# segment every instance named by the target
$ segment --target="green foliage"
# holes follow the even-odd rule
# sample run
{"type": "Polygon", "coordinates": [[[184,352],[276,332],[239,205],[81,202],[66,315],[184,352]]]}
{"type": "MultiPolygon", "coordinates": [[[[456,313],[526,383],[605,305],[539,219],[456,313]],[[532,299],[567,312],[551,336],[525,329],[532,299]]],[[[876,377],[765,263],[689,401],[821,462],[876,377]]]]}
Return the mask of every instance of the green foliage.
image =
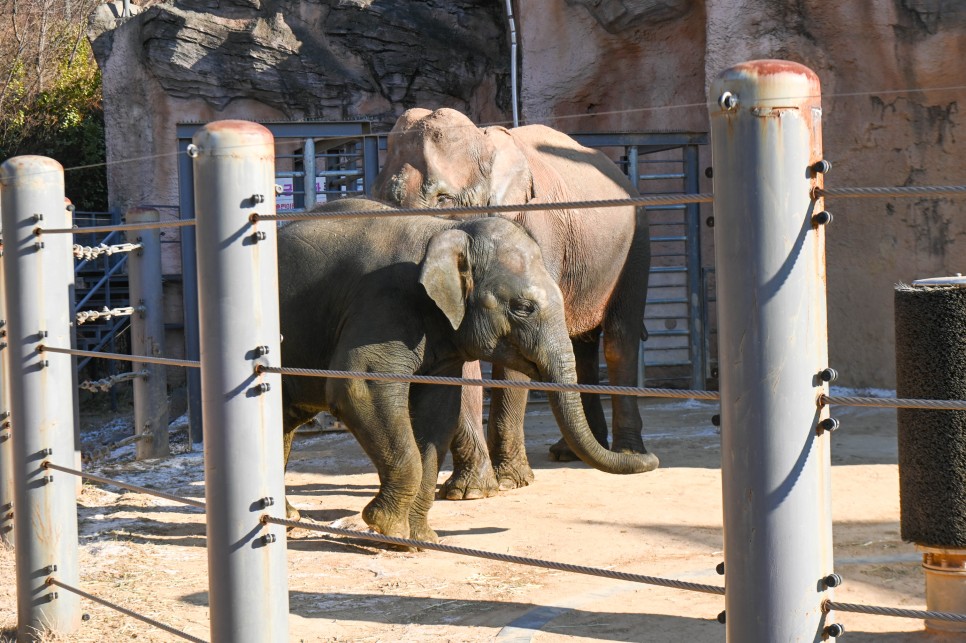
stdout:
{"type": "Polygon", "coordinates": [[[79,210],[107,210],[104,128],[100,74],[86,38],[79,37],[78,26],[63,26],[74,31],[73,38],[63,38],[72,46],[59,48],[52,62],[56,67],[49,86],[39,91],[30,91],[27,66],[18,60],[7,71],[9,80],[0,110],[0,159],[27,154],[43,155],[55,159],[65,167],[66,192],[79,210]]]}

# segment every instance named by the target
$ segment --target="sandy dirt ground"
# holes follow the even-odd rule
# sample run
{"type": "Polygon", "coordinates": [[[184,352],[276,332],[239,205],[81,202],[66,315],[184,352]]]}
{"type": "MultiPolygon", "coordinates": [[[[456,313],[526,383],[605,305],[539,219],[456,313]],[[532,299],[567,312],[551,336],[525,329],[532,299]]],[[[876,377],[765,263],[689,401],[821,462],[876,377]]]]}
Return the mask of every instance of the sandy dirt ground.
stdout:
{"type": "MultiPolygon", "coordinates": [[[[433,552],[410,553],[295,528],[288,540],[291,641],[503,641],[507,642],[606,641],[724,641],[726,629],[715,619],[724,608],[723,597],[433,552]]],[[[642,400],[647,445],[663,460],[660,470],[638,476],[609,476],[577,463],[551,463],[546,450],[560,436],[546,404],[530,403],[527,419],[528,454],[537,478],[531,486],[488,499],[465,502],[438,501],[430,512],[431,523],[446,544],[716,585],[724,581],[714,570],[722,558],[719,436],[711,421],[716,403],[642,400]]],[[[209,636],[204,521],[200,510],[103,485],[85,484],[79,500],[81,581],[84,589],[206,640],[209,636]]],[[[916,608],[925,608],[921,555],[900,537],[894,411],[839,408],[835,413],[843,427],[832,436],[835,566],[846,582],[834,592],[837,601],[916,608]]],[[[373,468],[352,437],[344,432],[300,436],[286,482],[290,497],[308,519],[326,523],[353,519],[378,488],[373,468]]],[[[162,461],[135,462],[127,449],[92,469],[101,474],[203,500],[203,462],[201,452],[187,452],[162,461]]],[[[841,613],[833,619],[846,627],[847,641],[888,643],[956,640],[924,631],[921,620],[841,613]]],[[[82,599],[85,621],[70,641],[173,641],[175,637],[82,599]]],[[[13,552],[0,551],[0,639],[9,640],[16,625],[13,552]]],[[[123,416],[112,429],[123,431],[123,416]]]]}

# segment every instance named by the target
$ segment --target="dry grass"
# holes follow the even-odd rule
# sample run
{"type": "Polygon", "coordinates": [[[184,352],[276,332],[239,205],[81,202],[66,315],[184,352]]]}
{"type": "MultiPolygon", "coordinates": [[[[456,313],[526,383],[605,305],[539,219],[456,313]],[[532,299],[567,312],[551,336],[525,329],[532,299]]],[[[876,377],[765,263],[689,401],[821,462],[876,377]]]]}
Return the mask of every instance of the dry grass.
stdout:
{"type": "MultiPolygon", "coordinates": [[[[81,543],[79,552],[80,588],[98,597],[201,638],[208,638],[207,610],[206,601],[206,570],[204,549],[193,547],[187,555],[172,554],[157,534],[164,529],[138,530],[145,523],[133,517],[141,511],[153,525],[168,516],[159,505],[149,498],[135,494],[119,494],[86,484],[79,500],[81,519],[81,543]],[[95,532],[84,522],[107,525],[95,532]],[[186,598],[190,605],[180,601],[186,598]]],[[[68,636],[45,634],[38,640],[44,642],[100,643],[133,639],[141,642],[164,643],[177,639],[170,634],[100,604],[80,598],[83,620],[79,629],[68,636]]],[[[14,551],[5,547],[0,556],[0,642],[15,641],[17,628],[14,551]]]]}

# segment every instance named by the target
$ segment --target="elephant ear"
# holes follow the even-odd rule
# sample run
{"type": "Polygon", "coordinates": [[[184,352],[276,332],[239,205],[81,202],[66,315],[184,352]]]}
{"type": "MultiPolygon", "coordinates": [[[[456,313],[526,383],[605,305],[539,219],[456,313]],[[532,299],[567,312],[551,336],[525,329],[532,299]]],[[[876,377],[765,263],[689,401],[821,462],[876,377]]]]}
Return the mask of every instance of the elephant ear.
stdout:
{"type": "Polygon", "coordinates": [[[469,256],[470,236],[463,231],[451,229],[437,234],[431,239],[422,265],[419,280],[430,297],[449,320],[454,330],[459,328],[465,314],[467,298],[473,286],[472,272],[469,256]]]}
{"type": "Polygon", "coordinates": [[[488,205],[517,204],[529,202],[533,196],[533,181],[527,157],[517,145],[510,130],[502,127],[492,126],[483,129],[490,157],[488,201],[488,205]]]}

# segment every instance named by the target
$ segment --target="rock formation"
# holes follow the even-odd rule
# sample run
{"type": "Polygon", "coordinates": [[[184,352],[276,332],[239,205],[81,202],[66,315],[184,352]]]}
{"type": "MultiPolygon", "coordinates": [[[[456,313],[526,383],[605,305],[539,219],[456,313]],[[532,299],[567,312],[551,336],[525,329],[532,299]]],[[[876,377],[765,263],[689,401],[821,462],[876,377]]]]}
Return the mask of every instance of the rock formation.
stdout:
{"type": "MultiPolygon", "coordinates": [[[[759,58],[786,58],[812,67],[823,81],[825,156],[834,163],[828,186],[962,184],[964,164],[956,148],[959,97],[966,72],[966,13],[946,0],[890,0],[874,3],[840,3],[808,0],[519,0],[513,3],[520,45],[520,106],[523,121],[545,123],[565,131],[664,130],[708,131],[706,88],[720,71],[738,62],[759,58]]],[[[104,76],[109,153],[111,199],[116,206],[178,202],[173,160],[155,155],[175,153],[175,123],[237,117],[252,119],[368,119],[385,128],[408,106],[455,106],[481,122],[505,121],[510,110],[509,53],[504,0],[174,0],[119,23],[104,5],[90,32],[104,76]],[[145,157],[139,164],[119,161],[145,157]]],[[[892,287],[895,282],[962,271],[966,228],[962,199],[904,199],[828,200],[835,217],[828,239],[830,349],[833,363],[847,386],[894,387],[892,287]]],[[[704,228],[705,263],[712,264],[710,228],[704,228]]]]}

